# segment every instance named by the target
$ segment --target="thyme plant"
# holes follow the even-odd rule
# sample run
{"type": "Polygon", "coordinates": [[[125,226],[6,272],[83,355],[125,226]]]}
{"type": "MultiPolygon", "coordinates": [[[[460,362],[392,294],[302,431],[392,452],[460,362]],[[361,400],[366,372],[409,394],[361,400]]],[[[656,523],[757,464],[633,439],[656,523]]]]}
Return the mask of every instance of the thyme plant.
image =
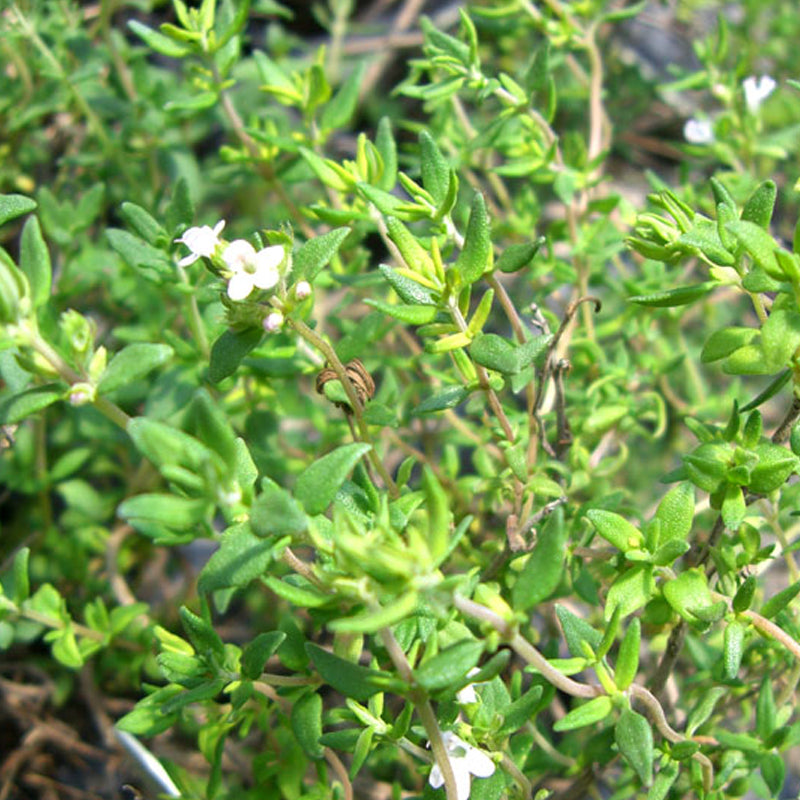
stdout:
{"type": "MultiPolygon", "coordinates": [[[[350,0],[313,5],[324,36],[302,39],[289,7],[270,0],[81,3],[14,1],[3,13],[0,319],[2,528],[0,618],[3,680],[20,688],[42,671],[53,681],[52,708],[89,696],[107,748],[126,746],[156,784],[142,788],[188,798],[445,797],[449,800],[559,797],[778,797],[788,784],[786,755],[800,740],[794,705],[800,670],[796,507],[800,464],[800,228],[796,227],[797,89],[787,48],[798,31],[774,8],[746,0],[738,28],[721,17],[694,44],[694,57],[656,84],[616,53],[643,7],[599,0],[454,4],[419,17],[420,3],[398,3],[389,24],[375,29],[350,0]],[[661,166],[643,166],[632,108],[674,106],[661,166]],[[773,45],[762,55],[747,47],[748,25],[768,27],[773,45]]],[[[8,757],[0,780],[30,792],[25,770],[8,757]]]]}

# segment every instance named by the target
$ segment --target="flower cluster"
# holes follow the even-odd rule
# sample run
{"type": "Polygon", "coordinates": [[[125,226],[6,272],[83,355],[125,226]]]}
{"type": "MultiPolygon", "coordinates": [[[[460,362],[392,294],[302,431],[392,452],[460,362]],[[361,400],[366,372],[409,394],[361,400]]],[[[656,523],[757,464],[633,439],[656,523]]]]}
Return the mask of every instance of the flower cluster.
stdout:
{"type": "Polygon", "coordinates": [[[246,240],[239,239],[226,243],[218,237],[225,225],[225,221],[221,220],[214,227],[204,226],[190,228],[175,242],[183,244],[190,250],[190,254],[179,261],[179,266],[188,266],[202,257],[210,258],[219,254],[229,274],[227,292],[230,299],[236,301],[244,300],[251,294],[254,288],[269,290],[277,285],[281,276],[279,268],[286,258],[286,251],[283,245],[268,246],[258,251],[246,240]]]}

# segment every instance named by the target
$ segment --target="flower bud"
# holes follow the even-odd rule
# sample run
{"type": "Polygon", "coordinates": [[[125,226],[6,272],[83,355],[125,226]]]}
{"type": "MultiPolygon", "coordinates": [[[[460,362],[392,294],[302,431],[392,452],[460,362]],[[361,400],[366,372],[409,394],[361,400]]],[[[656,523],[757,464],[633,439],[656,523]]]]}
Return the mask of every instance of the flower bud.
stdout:
{"type": "Polygon", "coordinates": [[[303,280],[296,283],[294,287],[294,294],[297,301],[299,302],[304,300],[311,295],[312,289],[310,283],[303,280]]]}
{"type": "Polygon", "coordinates": [[[279,311],[273,311],[265,318],[262,324],[264,329],[268,333],[273,333],[280,330],[284,321],[284,315],[279,311]]]}
{"type": "Polygon", "coordinates": [[[67,398],[69,403],[74,406],[81,406],[93,402],[96,396],[96,392],[95,387],[88,383],[82,382],[72,384],[67,398]]]}

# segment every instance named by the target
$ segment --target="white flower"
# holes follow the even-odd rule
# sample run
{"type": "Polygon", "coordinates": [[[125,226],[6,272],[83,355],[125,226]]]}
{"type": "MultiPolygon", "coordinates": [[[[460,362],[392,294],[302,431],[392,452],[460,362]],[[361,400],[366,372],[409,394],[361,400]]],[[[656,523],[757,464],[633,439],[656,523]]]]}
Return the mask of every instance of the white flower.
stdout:
{"type": "Polygon", "coordinates": [[[684,130],[684,136],[687,142],[694,144],[708,144],[714,141],[714,134],[712,125],[709,120],[691,118],[685,123],[684,130]]]}
{"type": "Polygon", "coordinates": [[[222,258],[233,274],[229,280],[227,294],[233,300],[243,300],[252,292],[253,288],[270,289],[278,283],[280,276],[278,268],[285,257],[285,248],[280,245],[267,247],[257,252],[250,243],[244,240],[235,240],[226,247],[222,258]]]}
{"type": "Polygon", "coordinates": [[[764,100],[773,92],[777,85],[775,80],[770,75],[765,75],[758,78],[751,76],[745,79],[743,83],[743,87],[746,105],[751,113],[756,114],[764,100]]]}
{"type": "Polygon", "coordinates": [[[225,226],[225,220],[219,220],[213,229],[208,226],[193,227],[184,232],[183,236],[175,240],[176,243],[182,243],[190,249],[190,254],[179,261],[179,266],[188,266],[201,257],[211,257],[216,247],[220,245],[219,234],[225,226]]]}
{"type": "MultiPolygon", "coordinates": [[[[471,786],[471,776],[482,777],[489,777],[495,772],[495,764],[486,753],[466,743],[453,733],[449,731],[444,731],[442,737],[456,782],[458,800],[468,800],[471,786]]],[[[444,785],[444,778],[439,765],[435,764],[430,772],[429,783],[433,788],[438,788],[444,785]]]]}

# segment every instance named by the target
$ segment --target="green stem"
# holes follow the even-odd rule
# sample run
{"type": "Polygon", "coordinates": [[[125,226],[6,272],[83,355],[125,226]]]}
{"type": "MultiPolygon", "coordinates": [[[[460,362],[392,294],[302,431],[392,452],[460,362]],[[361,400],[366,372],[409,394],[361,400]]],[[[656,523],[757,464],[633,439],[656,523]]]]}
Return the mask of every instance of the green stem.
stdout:
{"type": "MultiPolygon", "coordinates": [[[[410,698],[425,729],[434,759],[442,772],[447,800],[458,800],[457,788],[449,756],[445,747],[437,719],[429,700],[423,694],[415,693],[410,698]]],[[[412,668],[390,629],[384,628],[379,631],[381,640],[401,678],[413,686],[414,677],[412,668]]]]}
{"type": "Polygon", "coordinates": [[[346,372],[345,368],[332,346],[316,333],[301,320],[294,318],[290,318],[286,321],[301,337],[323,354],[340,381],[347,397],[355,420],[359,439],[373,447],[367,455],[373,466],[380,476],[391,495],[395,498],[399,496],[399,490],[393,479],[384,466],[375,449],[374,444],[367,425],[363,417],[363,406],[349,377],[346,372]]]}
{"type": "MultiPolygon", "coordinates": [[[[196,291],[188,294],[186,319],[192,335],[200,350],[203,357],[207,360],[210,356],[210,347],[205,327],[199,310],[196,291]]],[[[176,269],[180,282],[187,286],[190,284],[184,268],[176,265],[176,269]]]]}
{"type": "MultiPolygon", "coordinates": [[[[58,373],[62,379],[70,385],[85,382],[84,378],[70,367],[58,353],[36,332],[29,332],[29,345],[45,359],[58,373]]],[[[131,418],[120,408],[115,404],[103,397],[98,397],[93,400],[93,404],[97,410],[121,428],[126,429],[131,418]]]]}

